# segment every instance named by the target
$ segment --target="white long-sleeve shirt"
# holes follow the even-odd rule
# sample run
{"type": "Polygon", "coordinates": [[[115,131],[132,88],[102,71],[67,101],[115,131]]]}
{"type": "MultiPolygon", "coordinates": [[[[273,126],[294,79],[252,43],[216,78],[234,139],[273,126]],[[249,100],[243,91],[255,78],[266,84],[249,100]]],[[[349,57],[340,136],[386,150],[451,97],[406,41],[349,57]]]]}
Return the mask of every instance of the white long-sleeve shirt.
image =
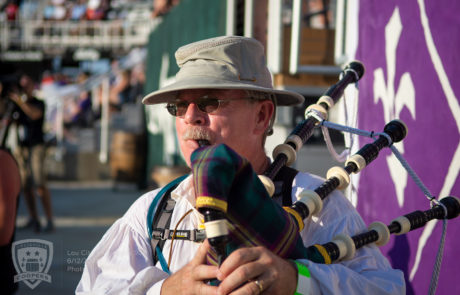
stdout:
{"type": "MultiPolygon", "coordinates": [[[[169,275],[162,270],[159,261],[153,266],[152,251],[147,226],[147,215],[149,207],[159,190],[154,190],[143,195],[131,206],[124,216],[115,222],[92,251],[86,261],[82,277],[76,289],[76,294],[160,294],[162,283],[169,275]]],[[[391,268],[388,261],[376,246],[372,245],[358,249],[354,258],[350,260],[328,265],[314,263],[308,260],[297,260],[307,266],[310,272],[310,294],[405,294],[405,284],[402,272],[391,268]]],[[[305,227],[301,233],[304,245],[323,244],[331,241],[334,236],[343,233],[351,236],[367,231],[365,224],[353,206],[341,193],[336,191],[325,198],[322,212],[305,222],[305,227]]],[[[178,229],[187,230],[199,228],[202,218],[198,211],[194,209],[195,199],[192,183],[192,178],[188,176],[171,194],[176,203],[171,219],[171,228],[175,227],[180,218],[189,210],[194,210],[179,224],[178,229]]],[[[170,271],[174,273],[187,264],[195,255],[200,243],[175,239],[173,245],[170,271]]],[[[298,173],[293,182],[292,196],[295,203],[297,193],[305,189],[316,189],[324,180],[305,173],[298,173]]],[[[167,262],[169,258],[171,240],[167,240],[162,251],[167,262]]]]}

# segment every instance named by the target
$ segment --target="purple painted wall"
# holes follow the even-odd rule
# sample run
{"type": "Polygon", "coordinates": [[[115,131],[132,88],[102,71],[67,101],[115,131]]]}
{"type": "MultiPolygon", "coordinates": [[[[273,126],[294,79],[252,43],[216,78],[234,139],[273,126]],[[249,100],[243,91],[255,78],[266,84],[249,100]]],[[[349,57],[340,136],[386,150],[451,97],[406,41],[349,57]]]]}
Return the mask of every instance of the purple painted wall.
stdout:
{"type": "MultiPolygon", "coordinates": [[[[359,10],[359,37],[356,59],[362,61],[366,68],[366,73],[360,82],[359,103],[359,128],[380,132],[388,121],[398,118],[405,122],[409,130],[408,135],[401,145],[397,146],[433,195],[442,197],[449,195],[460,197],[460,106],[460,16],[460,1],[444,0],[409,0],[393,1],[361,0],[359,10]]],[[[401,171],[399,165],[391,164],[388,158],[391,152],[387,149],[366,169],[362,171],[359,184],[357,207],[367,223],[378,220],[388,224],[395,218],[413,211],[429,209],[429,203],[413,181],[401,171]]],[[[408,283],[407,294],[427,294],[442,230],[442,220],[399,237],[392,236],[390,242],[381,249],[396,268],[404,270],[408,283]]],[[[448,222],[446,243],[437,291],[437,294],[460,294],[460,284],[455,280],[460,278],[460,217],[448,222]]],[[[368,141],[360,138],[360,146],[368,141]]]]}

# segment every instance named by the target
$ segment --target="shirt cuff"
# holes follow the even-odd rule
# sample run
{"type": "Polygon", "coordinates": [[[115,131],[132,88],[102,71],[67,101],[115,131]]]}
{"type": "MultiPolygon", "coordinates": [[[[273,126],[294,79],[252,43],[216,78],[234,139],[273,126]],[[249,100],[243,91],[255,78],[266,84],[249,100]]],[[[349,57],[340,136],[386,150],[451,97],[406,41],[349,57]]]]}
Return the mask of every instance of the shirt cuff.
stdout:
{"type": "Polygon", "coordinates": [[[146,294],[149,295],[156,295],[161,294],[161,291],[162,285],[165,280],[165,279],[162,280],[157,282],[151,287],[147,290],[146,294]]]}

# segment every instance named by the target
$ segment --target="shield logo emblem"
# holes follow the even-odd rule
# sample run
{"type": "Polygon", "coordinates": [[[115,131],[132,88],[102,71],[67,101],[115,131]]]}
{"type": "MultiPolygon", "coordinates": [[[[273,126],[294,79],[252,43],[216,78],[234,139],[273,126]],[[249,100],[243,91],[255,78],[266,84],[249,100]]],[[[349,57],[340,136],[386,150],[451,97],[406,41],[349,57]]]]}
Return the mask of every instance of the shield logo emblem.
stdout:
{"type": "Polygon", "coordinates": [[[18,274],[14,277],[14,281],[17,282],[23,281],[28,286],[33,289],[43,281],[51,283],[51,276],[47,274],[50,268],[53,257],[53,244],[49,241],[37,239],[26,239],[24,240],[17,241],[12,244],[12,253],[14,266],[18,274]]]}

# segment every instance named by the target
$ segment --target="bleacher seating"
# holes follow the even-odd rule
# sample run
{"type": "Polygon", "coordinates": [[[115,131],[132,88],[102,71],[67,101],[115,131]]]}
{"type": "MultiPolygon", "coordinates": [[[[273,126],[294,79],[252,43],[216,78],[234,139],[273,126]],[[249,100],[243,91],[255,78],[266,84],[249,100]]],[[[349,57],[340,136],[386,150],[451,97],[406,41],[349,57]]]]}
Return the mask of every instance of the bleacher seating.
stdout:
{"type": "Polygon", "coordinates": [[[52,1],[39,0],[35,1],[23,1],[14,20],[8,20],[3,9],[0,14],[0,31],[1,51],[16,50],[51,50],[57,46],[61,49],[89,47],[99,49],[127,49],[145,45],[150,31],[160,20],[151,17],[152,5],[153,1],[114,1],[104,12],[104,16],[99,20],[90,20],[84,17],[77,20],[72,19],[71,7],[78,1],[58,1],[65,2],[58,7],[64,7],[68,10],[64,18],[57,19],[49,16],[46,11],[52,1]]]}

